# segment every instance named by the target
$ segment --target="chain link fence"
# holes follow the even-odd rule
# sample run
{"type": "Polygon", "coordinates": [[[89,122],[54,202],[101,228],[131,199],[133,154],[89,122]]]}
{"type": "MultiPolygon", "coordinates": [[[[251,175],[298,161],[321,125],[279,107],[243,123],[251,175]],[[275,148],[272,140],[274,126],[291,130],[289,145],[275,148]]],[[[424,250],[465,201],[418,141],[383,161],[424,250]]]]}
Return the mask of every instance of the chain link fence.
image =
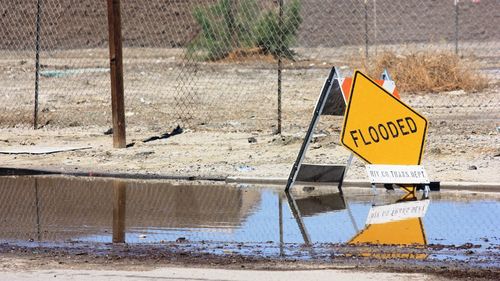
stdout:
{"type": "MultiPolygon", "coordinates": [[[[446,52],[460,56],[470,72],[479,73],[487,78],[489,86],[474,93],[455,91],[440,94],[403,92],[403,99],[432,119],[449,118],[457,115],[498,121],[500,102],[498,87],[500,72],[500,19],[497,14],[500,4],[498,0],[395,1],[381,0],[322,1],[316,0],[189,0],[183,1],[153,0],[145,2],[134,0],[122,0],[125,96],[127,125],[153,128],[180,125],[198,129],[253,130],[270,131],[280,129],[287,130],[304,127],[331,65],[339,66],[345,76],[349,76],[354,68],[374,64],[378,58],[388,51],[400,57],[420,52],[446,52]]],[[[32,127],[36,117],[38,126],[109,126],[111,120],[107,10],[105,1],[36,0],[24,1],[0,0],[0,127],[32,127]]]]}

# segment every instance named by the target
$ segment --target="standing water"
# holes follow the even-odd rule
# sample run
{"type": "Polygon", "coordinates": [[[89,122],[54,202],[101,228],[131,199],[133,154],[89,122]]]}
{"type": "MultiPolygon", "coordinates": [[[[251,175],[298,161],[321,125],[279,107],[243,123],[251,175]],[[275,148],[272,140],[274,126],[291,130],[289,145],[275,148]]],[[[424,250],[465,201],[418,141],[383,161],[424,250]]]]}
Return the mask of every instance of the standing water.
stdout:
{"type": "Polygon", "coordinates": [[[0,243],[11,245],[55,245],[115,243],[141,244],[188,243],[195,249],[212,253],[234,253],[264,256],[286,256],[306,258],[329,255],[334,250],[345,254],[355,250],[357,255],[379,258],[456,259],[491,257],[487,263],[498,266],[500,239],[500,194],[452,192],[431,193],[430,198],[399,192],[379,191],[377,195],[365,188],[346,188],[343,195],[328,187],[310,188],[296,187],[292,193],[284,193],[277,187],[223,185],[212,183],[119,180],[46,176],[16,177],[0,177],[0,243]],[[374,244],[396,247],[382,252],[373,252],[374,244]],[[431,251],[447,247],[447,252],[431,251]]]}

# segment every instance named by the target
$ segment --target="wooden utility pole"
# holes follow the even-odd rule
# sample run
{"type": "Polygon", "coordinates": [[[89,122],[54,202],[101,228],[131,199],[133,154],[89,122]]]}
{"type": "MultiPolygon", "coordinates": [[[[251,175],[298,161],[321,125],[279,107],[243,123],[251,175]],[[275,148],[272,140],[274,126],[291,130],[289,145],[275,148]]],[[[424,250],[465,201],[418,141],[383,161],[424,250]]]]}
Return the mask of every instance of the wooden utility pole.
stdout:
{"type": "Polygon", "coordinates": [[[112,103],[113,140],[113,148],[126,148],[126,140],[124,104],[123,68],[122,57],[122,46],[121,23],[120,0],[107,0],[108,12],[108,24],[109,38],[110,60],[111,87],[112,103]]]}

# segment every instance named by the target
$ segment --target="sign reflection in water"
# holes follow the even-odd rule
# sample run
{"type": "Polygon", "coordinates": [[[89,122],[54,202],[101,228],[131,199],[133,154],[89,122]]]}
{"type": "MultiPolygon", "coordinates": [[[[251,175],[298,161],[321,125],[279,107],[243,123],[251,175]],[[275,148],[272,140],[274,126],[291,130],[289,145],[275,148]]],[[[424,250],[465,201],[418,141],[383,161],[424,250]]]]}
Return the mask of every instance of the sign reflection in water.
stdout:
{"type": "MultiPolygon", "coordinates": [[[[373,205],[368,214],[366,223],[364,228],[347,242],[352,245],[367,246],[366,250],[361,250],[361,256],[380,258],[402,258],[425,259],[428,255],[424,253],[406,253],[401,251],[375,252],[370,250],[370,245],[403,246],[411,246],[415,248],[423,248],[427,243],[424,227],[422,220],[426,213],[430,202],[428,198],[417,200],[414,192],[405,195],[394,203],[377,206],[373,205]]],[[[336,211],[346,209],[350,213],[349,205],[341,194],[328,194],[312,196],[308,197],[296,198],[290,193],[286,193],[287,199],[298,226],[301,231],[305,244],[310,246],[313,242],[309,237],[306,224],[304,224],[303,217],[311,216],[325,212],[336,211]]],[[[351,220],[355,220],[351,214],[351,220]]],[[[353,227],[357,223],[353,221],[353,227]]]]}

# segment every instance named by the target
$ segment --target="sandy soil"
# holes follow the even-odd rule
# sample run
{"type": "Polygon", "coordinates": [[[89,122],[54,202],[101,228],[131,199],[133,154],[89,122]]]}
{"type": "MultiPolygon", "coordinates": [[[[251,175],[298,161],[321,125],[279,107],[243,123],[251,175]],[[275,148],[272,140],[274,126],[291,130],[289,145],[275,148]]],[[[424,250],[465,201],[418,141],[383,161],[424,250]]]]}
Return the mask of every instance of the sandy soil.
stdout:
{"type": "MultiPolygon", "coordinates": [[[[126,49],[126,105],[127,141],[137,143],[133,148],[113,150],[111,136],[103,134],[111,124],[109,84],[109,74],[105,72],[91,72],[107,66],[106,49],[81,50],[54,52],[45,70],[86,69],[83,73],[61,77],[42,77],[41,86],[39,123],[42,128],[35,131],[28,129],[32,119],[32,74],[21,56],[9,56],[9,52],[0,54],[0,91],[0,149],[18,146],[92,146],[90,150],[44,155],[0,155],[0,167],[27,167],[87,171],[169,174],[183,176],[241,176],[286,177],[299,149],[312,115],[312,111],[330,65],[343,65],[335,54],[349,50],[322,49],[312,50],[322,56],[287,63],[283,75],[283,133],[280,137],[271,133],[276,130],[276,71],[273,65],[264,61],[205,63],[183,66],[182,49],[126,49]],[[170,139],[141,143],[146,138],[172,131],[179,123],[185,132],[170,139]],[[188,76],[182,71],[192,71],[188,76]],[[256,142],[248,142],[252,136],[256,142]]],[[[455,181],[500,182],[500,150],[499,126],[500,85],[493,83],[490,88],[478,93],[468,93],[461,91],[421,94],[401,93],[403,100],[429,119],[429,132],[423,162],[432,180],[455,181]]],[[[306,160],[313,163],[345,163],[349,154],[340,144],[339,137],[343,117],[322,116],[306,160]]],[[[348,178],[364,179],[363,163],[356,160],[348,178]]],[[[347,65],[340,70],[348,73],[347,65]]]]}
{"type": "MultiPolygon", "coordinates": [[[[42,77],[41,86],[39,122],[41,129],[34,131],[29,128],[33,113],[31,85],[33,77],[21,54],[0,53],[0,89],[0,148],[22,146],[93,146],[89,150],[48,155],[0,155],[1,166],[46,168],[67,170],[142,173],[155,173],[186,176],[241,176],[286,177],[298,152],[329,65],[343,65],[336,54],[350,50],[324,49],[308,50],[313,53],[318,52],[319,57],[286,63],[283,73],[283,136],[271,135],[276,128],[276,71],[273,64],[263,61],[206,63],[186,65],[180,49],[125,49],[127,59],[125,72],[127,140],[137,144],[130,149],[113,150],[111,137],[103,134],[111,124],[109,84],[109,73],[92,71],[106,68],[106,49],[82,50],[53,52],[45,70],[86,69],[86,72],[60,77],[42,77]],[[178,123],[185,129],[183,133],[167,140],[141,143],[143,139],[172,131],[178,123]],[[256,142],[248,142],[252,136],[256,142]]],[[[491,87],[479,93],[468,93],[460,91],[420,94],[401,93],[403,100],[429,119],[429,134],[423,162],[432,180],[455,181],[500,182],[500,153],[499,122],[500,86],[493,83],[491,87]]],[[[349,153],[338,144],[343,118],[323,116],[306,160],[313,163],[345,163],[349,153]]],[[[364,178],[363,164],[357,160],[348,178],[364,178]]],[[[340,70],[348,74],[348,67],[344,65],[340,70]]]]}
{"type": "MultiPolygon", "coordinates": [[[[0,129],[0,148],[51,146],[55,147],[76,146],[91,146],[87,150],[40,155],[16,154],[0,154],[0,161],[2,167],[36,168],[73,172],[116,172],[208,177],[244,176],[249,177],[287,177],[299,150],[305,132],[299,130],[294,134],[274,135],[261,132],[237,132],[195,131],[187,130],[166,140],[158,140],[146,143],[141,142],[148,137],[157,136],[165,132],[138,127],[128,128],[128,143],[135,142],[135,146],[124,149],[112,149],[112,136],[103,133],[108,127],[74,127],[62,129],[45,128],[36,131],[28,129],[0,129]]],[[[437,124],[431,124],[423,162],[431,180],[447,181],[500,182],[500,142],[499,133],[490,122],[483,123],[466,120],[458,120],[458,122],[447,121],[437,124]]],[[[327,164],[346,163],[349,154],[347,150],[339,144],[338,127],[321,130],[316,134],[306,157],[306,162],[327,164]]],[[[366,179],[364,164],[361,160],[355,160],[353,168],[349,172],[347,179],[366,179]]]]}

